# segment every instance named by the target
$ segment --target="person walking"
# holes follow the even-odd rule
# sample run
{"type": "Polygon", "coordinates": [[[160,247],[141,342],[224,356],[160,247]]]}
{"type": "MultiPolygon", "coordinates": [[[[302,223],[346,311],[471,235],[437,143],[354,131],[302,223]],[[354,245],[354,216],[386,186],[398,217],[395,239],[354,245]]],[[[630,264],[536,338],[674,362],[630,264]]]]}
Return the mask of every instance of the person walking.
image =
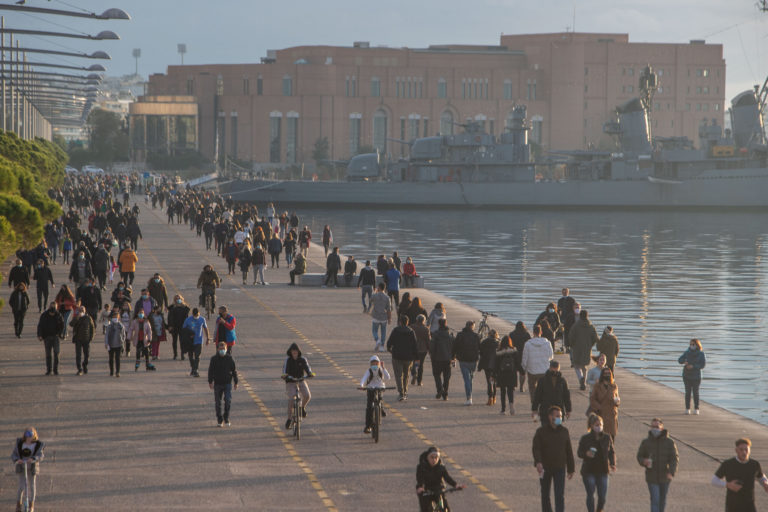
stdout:
{"type": "Polygon", "coordinates": [[[312,238],[311,233],[309,226],[305,226],[303,230],[299,234],[298,240],[299,244],[299,251],[304,257],[306,259],[308,255],[308,252],[312,238]]]}
{"type": "Polygon", "coordinates": [[[695,338],[690,340],[689,347],[678,359],[678,363],[683,365],[682,377],[685,389],[685,414],[691,415],[691,395],[693,395],[694,409],[694,414],[699,416],[699,389],[702,377],[701,371],[706,365],[706,358],[702,348],[701,340],[695,338]]]}
{"type": "Polygon", "coordinates": [[[541,337],[541,325],[536,325],[533,329],[533,337],[526,342],[522,354],[522,361],[521,365],[527,374],[528,385],[531,403],[533,402],[538,382],[549,369],[549,363],[554,357],[552,346],[546,338],[541,337]]]}
{"type": "Polygon", "coordinates": [[[341,268],[341,262],[339,254],[339,247],[334,247],[331,254],[327,254],[327,246],[326,248],[326,275],[323,288],[327,287],[332,280],[334,288],[338,288],[338,273],[341,268]]]}
{"type": "Polygon", "coordinates": [[[283,249],[283,245],[280,239],[276,233],[272,232],[271,237],[268,242],[267,248],[271,258],[271,268],[279,267],[279,259],[283,249]]]}
{"type": "Polygon", "coordinates": [[[76,300],[74,295],[66,284],[63,284],[54,299],[55,304],[62,316],[64,321],[60,338],[67,338],[67,332],[66,328],[75,308],[77,307],[76,300]]]}
{"type": "Polygon", "coordinates": [[[447,320],[446,310],[441,302],[437,302],[430,313],[427,320],[427,325],[430,329],[430,332],[433,334],[438,330],[439,326],[439,320],[443,319],[447,320]]]}
{"type": "Polygon", "coordinates": [[[618,429],[618,410],[620,403],[618,387],[614,380],[612,371],[607,367],[603,367],[599,381],[592,388],[590,396],[590,409],[596,413],[603,419],[604,425],[604,432],[610,435],[615,442],[618,429]]]}
{"type": "Polygon", "coordinates": [[[599,353],[605,355],[606,359],[606,365],[610,368],[612,372],[615,372],[615,365],[617,357],[619,353],[619,344],[617,338],[614,333],[613,327],[609,326],[606,326],[600,338],[597,343],[596,347],[599,353]]]}
{"type": "Polygon", "coordinates": [[[485,376],[488,398],[486,405],[491,406],[496,403],[497,382],[496,373],[496,354],[499,348],[499,336],[496,330],[491,330],[488,337],[480,343],[479,352],[478,371],[483,371],[485,376]]]}
{"type": "Polygon", "coordinates": [[[563,419],[562,410],[556,406],[551,406],[546,414],[547,422],[538,428],[534,436],[532,449],[535,465],[540,479],[542,512],[552,512],[550,490],[554,481],[555,512],[564,512],[564,497],[566,472],[568,479],[572,478],[575,471],[575,463],[572,447],[568,430],[562,425],[563,419]]]}
{"type": "Polygon", "coordinates": [[[73,328],[72,337],[72,341],[75,345],[76,362],[77,372],[78,376],[88,373],[88,367],[90,348],[90,344],[95,333],[95,325],[92,318],[87,312],[85,306],[80,306],[77,314],[69,324],[73,328]]]}
{"type": "Polygon", "coordinates": [[[371,299],[376,283],[376,275],[375,270],[371,267],[370,260],[366,260],[364,268],[360,271],[357,283],[357,287],[360,289],[362,284],[361,298],[363,307],[363,314],[370,310],[371,299]],[[368,298],[368,306],[366,303],[366,295],[368,298]]]}
{"type": "MultiPolygon", "coordinates": [[[[173,359],[176,360],[179,354],[179,344],[181,331],[190,311],[190,307],[185,302],[183,297],[179,294],[174,296],[173,302],[168,309],[167,318],[168,330],[171,334],[172,340],[173,359]]],[[[184,360],[184,351],[182,346],[181,355],[181,360],[184,360]]]]}
{"type": "Polygon", "coordinates": [[[121,280],[127,284],[133,285],[135,275],[136,265],[138,261],[138,257],[135,251],[130,246],[126,246],[119,255],[118,262],[120,268],[121,280]]]}
{"type": "Polygon", "coordinates": [[[231,426],[230,417],[232,385],[234,381],[234,390],[237,390],[238,382],[238,377],[234,360],[229,352],[226,342],[218,342],[217,349],[217,353],[210,360],[208,371],[208,380],[209,386],[214,392],[215,413],[218,427],[231,426]],[[224,403],[224,409],[222,414],[221,403],[223,397],[224,403]]]}
{"type": "Polygon", "coordinates": [[[23,282],[19,282],[15,287],[9,299],[14,319],[14,330],[16,338],[20,338],[24,327],[24,319],[28,309],[30,300],[27,291],[27,285],[23,282]]]}
{"type": "Polygon", "coordinates": [[[505,414],[506,410],[506,398],[509,402],[509,415],[515,415],[513,391],[517,384],[517,376],[520,364],[520,353],[514,348],[510,336],[504,336],[499,345],[498,350],[495,355],[495,376],[497,388],[501,397],[501,415],[505,414]]]}
{"type": "Polygon", "coordinates": [[[240,268],[242,275],[242,281],[243,285],[247,285],[248,278],[248,274],[250,267],[252,263],[252,253],[249,240],[245,239],[240,250],[238,264],[240,268]]]}
{"type": "Polygon", "coordinates": [[[140,366],[141,357],[144,355],[146,371],[153,371],[157,369],[150,362],[149,358],[150,356],[149,349],[152,337],[152,332],[151,323],[146,316],[143,310],[139,310],[137,315],[131,321],[128,331],[128,336],[135,349],[136,358],[135,369],[137,372],[140,366]]]}
{"type": "Polygon", "coordinates": [[[166,311],[169,307],[167,291],[165,283],[159,273],[155,273],[148,283],[146,289],[150,296],[160,308],[162,312],[166,311]]]}
{"type": "Polygon", "coordinates": [[[326,224],[323,229],[322,236],[322,242],[324,249],[324,254],[327,258],[330,246],[333,241],[333,236],[330,227],[326,224]]]}
{"type": "Polygon", "coordinates": [[[572,408],[570,393],[567,382],[560,372],[560,365],[558,361],[553,360],[549,362],[549,368],[542,378],[538,382],[531,405],[532,418],[535,422],[537,411],[543,427],[549,422],[548,413],[552,406],[557,406],[560,410],[564,412],[565,418],[569,418],[572,408]]]}
{"type": "Polygon", "coordinates": [[[34,270],[33,278],[36,282],[37,301],[38,303],[39,312],[41,312],[46,304],[48,304],[49,290],[49,282],[51,286],[55,286],[55,285],[52,273],[49,267],[45,264],[44,260],[39,259],[34,270]]]}
{"type": "Polygon", "coordinates": [[[22,512],[25,500],[28,504],[26,512],[34,512],[36,493],[36,481],[40,471],[40,463],[44,458],[44,443],[39,440],[38,433],[34,427],[28,427],[21,437],[16,439],[11,457],[15,467],[15,471],[18,476],[18,482],[16,502],[16,512],[22,512]]]}
{"type": "Polygon", "coordinates": [[[713,476],[711,482],[715,487],[727,488],[725,507],[725,512],[757,512],[754,493],[756,479],[767,493],[768,491],[768,479],[762,470],[759,462],[750,458],[751,447],[752,443],[749,438],[741,438],[735,441],[736,457],[723,461],[713,476]]]}
{"type": "Polygon", "coordinates": [[[645,468],[645,479],[650,493],[650,512],[665,512],[666,498],[670,484],[676,473],[679,460],[678,452],[675,442],[670,438],[662,420],[654,417],[651,421],[651,428],[647,438],[642,441],[638,449],[636,457],[638,463],[645,468]]]}
{"type": "Polygon", "coordinates": [[[387,327],[391,320],[392,309],[390,299],[384,292],[385,287],[384,283],[379,283],[377,291],[371,296],[369,308],[372,320],[372,333],[375,344],[374,351],[384,351],[387,327]]]}
{"type": "Polygon", "coordinates": [[[392,365],[394,372],[396,384],[399,395],[399,401],[407,400],[408,382],[409,371],[414,360],[418,359],[418,343],[414,332],[409,326],[408,316],[402,315],[399,318],[398,326],[394,328],[387,341],[387,350],[392,354],[392,365]]]}
{"type": "MultiPolygon", "coordinates": [[[[256,244],[251,255],[251,263],[254,269],[254,278],[253,285],[256,285],[259,281],[264,286],[268,285],[264,278],[264,273],[266,266],[266,256],[263,248],[260,244],[256,244]]],[[[298,268],[298,259],[297,261],[296,268],[298,268]]]]}
{"type": "Polygon", "coordinates": [[[531,334],[527,329],[523,321],[518,321],[515,326],[515,329],[508,334],[515,349],[516,349],[521,360],[518,370],[519,376],[519,391],[523,392],[524,388],[526,373],[522,366],[522,355],[524,351],[525,345],[531,338],[531,334]]]}
{"type": "Polygon", "coordinates": [[[216,322],[213,339],[217,343],[224,341],[227,345],[227,351],[230,356],[237,339],[235,328],[236,328],[236,320],[235,316],[228,312],[227,306],[223,305],[219,307],[219,317],[216,318],[216,322]]]}
{"type": "Polygon", "coordinates": [[[445,318],[438,319],[438,329],[431,334],[430,349],[430,355],[433,377],[435,381],[436,389],[436,399],[440,399],[447,400],[448,391],[451,374],[451,362],[453,358],[453,345],[454,339],[449,330],[445,318]]]}
{"type": "Polygon", "coordinates": [[[15,259],[15,266],[10,269],[8,276],[8,288],[14,288],[20,283],[24,283],[28,288],[30,284],[29,273],[26,266],[25,266],[20,258],[15,259]]]}
{"type": "Polygon", "coordinates": [[[47,310],[41,314],[37,328],[37,335],[39,340],[44,342],[45,354],[46,371],[45,375],[49,375],[53,372],[54,375],[58,375],[58,370],[60,346],[60,335],[66,328],[66,324],[63,317],[57,310],[55,302],[51,302],[47,310]]]}
{"type": "Polygon", "coordinates": [[[392,262],[387,270],[384,278],[387,286],[387,294],[394,301],[395,307],[399,307],[400,303],[400,280],[401,274],[392,262]]]}
{"type": "MultiPolygon", "coordinates": [[[[210,342],[210,336],[205,318],[201,316],[198,308],[192,308],[192,315],[188,317],[184,320],[180,331],[190,330],[192,334],[192,340],[189,352],[190,372],[190,376],[199,377],[199,363],[204,339],[207,346],[210,342]]],[[[182,332],[181,336],[185,335],[182,332]]]]}
{"type": "Polygon", "coordinates": [[[472,406],[472,382],[477,363],[479,356],[480,338],[474,331],[475,322],[470,320],[466,322],[464,329],[458,333],[454,341],[453,346],[454,357],[458,360],[464,383],[466,399],[465,405],[472,406]]]}
{"type": "Polygon", "coordinates": [[[421,314],[416,317],[416,320],[412,327],[417,339],[417,357],[411,369],[411,385],[415,385],[422,386],[423,373],[425,358],[429,351],[430,332],[425,324],[426,316],[421,314]]]}
{"type": "Polygon", "coordinates": [[[569,331],[568,337],[571,351],[571,359],[581,390],[586,390],[586,367],[590,365],[592,347],[597,343],[598,339],[595,329],[589,319],[588,310],[580,310],[578,318],[569,331]]]}
{"type": "Polygon", "coordinates": [[[579,441],[577,452],[577,456],[583,460],[581,470],[581,474],[586,493],[586,507],[588,512],[601,512],[605,509],[609,472],[616,472],[616,457],[612,437],[603,432],[603,419],[594,413],[589,415],[587,422],[588,431],[579,441]],[[595,492],[597,492],[597,507],[594,498],[595,492]]]}
{"type": "Polygon", "coordinates": [[[113,310],[110,316],[110,322],[105,331],[105,347],[108,352],[110,375],[119,378],[120,374],[120,361],[123,345],[126,341],[127,337],[127,332],[123,324],[120,320],[120,315],[118,311],[113,310]]]}

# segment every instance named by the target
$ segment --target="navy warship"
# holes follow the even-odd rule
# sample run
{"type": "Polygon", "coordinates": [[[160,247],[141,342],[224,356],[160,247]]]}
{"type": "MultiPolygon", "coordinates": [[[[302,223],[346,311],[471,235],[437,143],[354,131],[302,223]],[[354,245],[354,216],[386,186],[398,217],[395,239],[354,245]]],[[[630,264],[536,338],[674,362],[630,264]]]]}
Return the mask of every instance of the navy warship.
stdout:
{"type": "Polygon", "coordinates": [[[725,129],[714,122],[700,124],[698,146],[685,137],[652,137],[650,120],[653,95],[657,87],[657,77],[649,65],[640,75],[640,96],[617,107],[615,119],[604,124],[603,131],[615,137],[615,151],[552,151],[541,164],[532,162],[525,105],[517,105],[509,127],[499,137],[486,133],[478,123],[465,123],[463,133],[420,138],[410,141],[409,158],[387,163],[378,153],[358,155],[349,160],[344,181],[327,181],[220,179],[219,191],[237,201],[286,204],[378,207],[392,205],[419,207],[580,208],[768,208],[768,149],[763,122],[768,84],[741,93],[732,100],[730,110],[731,129],[725,129]],[[554,166],[560,170],[555,178],[549,177],[554,166]]]}

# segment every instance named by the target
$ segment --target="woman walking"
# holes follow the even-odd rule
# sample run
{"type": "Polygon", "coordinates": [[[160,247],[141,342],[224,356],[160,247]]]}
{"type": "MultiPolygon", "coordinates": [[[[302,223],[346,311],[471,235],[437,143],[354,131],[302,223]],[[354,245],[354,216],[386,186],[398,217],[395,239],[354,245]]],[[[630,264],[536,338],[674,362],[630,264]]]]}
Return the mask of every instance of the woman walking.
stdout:
{"type": "MultiPolygon", "coordinates": [[[[521,359],[522,357],[524,347],[527,341],[531,339],[531,334],[527,329],[523,321],[517,321],[514,331],[510,332],[509,336],[514,347],[517,351],[521,359]]],[[[524,388],[526,373],[522,366],[519,366],[519,391],[523,392],[524,388]]]]}
{"type": "Polygon", "coordinates": [[[422,386],[423,369],[426,356],[429,351],[430,339],[431,335],[429,330],[425,324],[425,315],[421,314],[416,317],[416,322],[412,325],[412,329],[416,335],[417,343],[417,358],[411,368],[411,385],[422,386]]]}
{"type": "Polygon", "coordinates": [[[439,320],[443,319],[447,320],[446,310],[441,302],[437,302],[430,313],[427,320],[427,325],[429,328],[432,335],[438,330],[439,326],[439,320]]]}
{"type": "Polygon", "coordinates": [[[21,512],[24,498],[28,504],[27,511],[34,512],[34,504],[36,496],[36,478],[40,471],[39,466],[44,457],[44,446],[43,442],[39,440],[36,428],[30,427],[25,430],[21,438],[17,438],[11,458],[15,466],[15,471],[18,475],[18,485],[16,505],[16,512],[21,512]]]}
{"type": "Polygon", "coordinates": [[[701,370],[706,366],[706,359],[699,339],[691,339],[688,350],[683,353],[678,360],[678,363],[684,365],[682,375],[685,388],[685,414],[691,414],[691,395],[693,395],[694,409],[694,414],[699,416],[699,389],[701,381],[701,370]]]}
{"type": "Polygon", "coordinates": [[[64,326],[63,331],[60,335],[61,338],[67,338],[67,327],[71,318],[73,311],[76,306],[76,300],[68,286],[64,283],[61,287],[54,300],[60,313],[64,320],[64,326]]]}
{"type": "Polygon", "coordinates": [[[483,370],[486,379],[488,399],[486,405],[491,406],[495,404],[496,400],[497,385],[495,372],[496,366],[496,354],[499,347],[499,336],[496,330],[491,330],[488,337],[481,342],[479,348],[479,356],[478,371],[483,370]]]}
{"type": "Polygon", "coordinates": [[[521,362],[521,356],[519,351],[514,347],[510,336],[504,336],[500,343],[495,357],[496,377],[496,385],[501,397],[501,415],[505,414],[506,410],[506,398],[509,402],[509,415],[515,415],[513,391],[517,384],[517,374],[520,368],[521,362]]]}
{"type": "Polygon", "coordinates": [[[603,511],[605,506],[607,492],[609,471],[616,471],[616,459],[612,437],[603,433],[603,420],[599,415],[591,414],[587,420],[588,432],[580,439],[576,455],[583,460],[581,473],[586,493],[586,506],[588,512],[603,511]],[[597,490],[597,507],[595,507],[594,496],[597,490]]]}
{"type": "Polygon", "coordinates": [[[246,239],[244,242],[240,251],[239,264],[242,274],[242,281],[243,285],[247,285],[248,276],[248,272],[252,262],[252,254],[249,241],[246,239]]]}
{"type": "Polygon", "coordinates": [[[21,282],[17,284],[9,299],[14,319],[14,328],[16,337],[20,339],[23,329],[25,316],[29,306],[29,297],[27,293],[27,288],[25,283],[21,282]]]}
{"type": "Polygon", "coordinates": [[[590,409],[603,419],[603,429],[606,434],[610,434],[611,438],[615,440],[618,428],[618,409],[620,402],[618,387],[615,382],[610,368],[604,367],[601,374],[600,379],[593,387],[590,398],[590,409]]]}

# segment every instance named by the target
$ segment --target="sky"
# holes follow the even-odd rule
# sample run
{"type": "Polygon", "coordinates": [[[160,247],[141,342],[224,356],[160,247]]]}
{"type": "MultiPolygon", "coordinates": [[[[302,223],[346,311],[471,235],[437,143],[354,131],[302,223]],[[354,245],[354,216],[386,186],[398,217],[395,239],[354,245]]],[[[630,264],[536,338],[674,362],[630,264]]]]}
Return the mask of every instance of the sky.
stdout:
{"type": "MultiPolygon", "coordinates": [[[[27,0],[27,6],[97,12],[116,6],[131,14],[131,21],[102,21],[78,18],[2,11],[7,28],[43,30],[95,34],[102,30],[112,30],[122,37],[120,41],[98,41],[32,36],[20,36],[22,46],[88,53],[104,49],[113,59],[104,63],[110,76],[132,74],[136,63],[131,53],[135,47],[143,50],[137,66],[139,74],[164,73],[168,65],[180,64],[177,43],[187,44],[184,64],[233,63],[258,63],[268,50],[303,45],[328,45],[351,46],[353,41],[368,41],[373,45],[416,48],[448,43],[495,45],[502,34],[561,32],[574,29],[578,32],[605,32],[628,33],[631,42],[687,43],[690,39],[704,39],[709,43],[723,44],[727,69],[726,100],[764,80],[768,72],[768,14],[760,12],[754,0],[646,0],[642,2],[622,0],[462,0],[391,0],[384,2],[341,0],[296,0],[283,2],[239,0],[27,0]]],[[[57,61],[79,66],[100,62],[87,59],[49,56],[57,61]]],[[[12,4],[15,0],[0,0],[0,4],[12,4]]]]}

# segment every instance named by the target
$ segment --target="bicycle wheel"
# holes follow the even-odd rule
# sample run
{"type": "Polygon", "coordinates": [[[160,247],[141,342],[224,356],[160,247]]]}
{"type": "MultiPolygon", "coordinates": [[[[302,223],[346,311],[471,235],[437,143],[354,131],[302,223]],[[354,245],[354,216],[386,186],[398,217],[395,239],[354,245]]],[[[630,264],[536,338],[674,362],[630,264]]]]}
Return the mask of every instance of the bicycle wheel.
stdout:
{"type": "Polygon", "coordinates": [[[300,440],[300,434],[301,412],[301,400],[297,397],[294,402],[294,434],[297,440],[300,440]]]}
{"type": "Polygon", "coordinates": [[[373,411],[373,415],[371,428],[372,432],[372,436],[376,444],[379,440],[379,436],[381,421],[381,404],[377,403],[374,407],[373,411]]]}
{"type": "Polygon", "coordinates": [[[213,307],[212,306],[212,299],[210,294],[206,294],[205,301],[205,306],[207,318],[209,321],[212,311],[213,307]]]}

